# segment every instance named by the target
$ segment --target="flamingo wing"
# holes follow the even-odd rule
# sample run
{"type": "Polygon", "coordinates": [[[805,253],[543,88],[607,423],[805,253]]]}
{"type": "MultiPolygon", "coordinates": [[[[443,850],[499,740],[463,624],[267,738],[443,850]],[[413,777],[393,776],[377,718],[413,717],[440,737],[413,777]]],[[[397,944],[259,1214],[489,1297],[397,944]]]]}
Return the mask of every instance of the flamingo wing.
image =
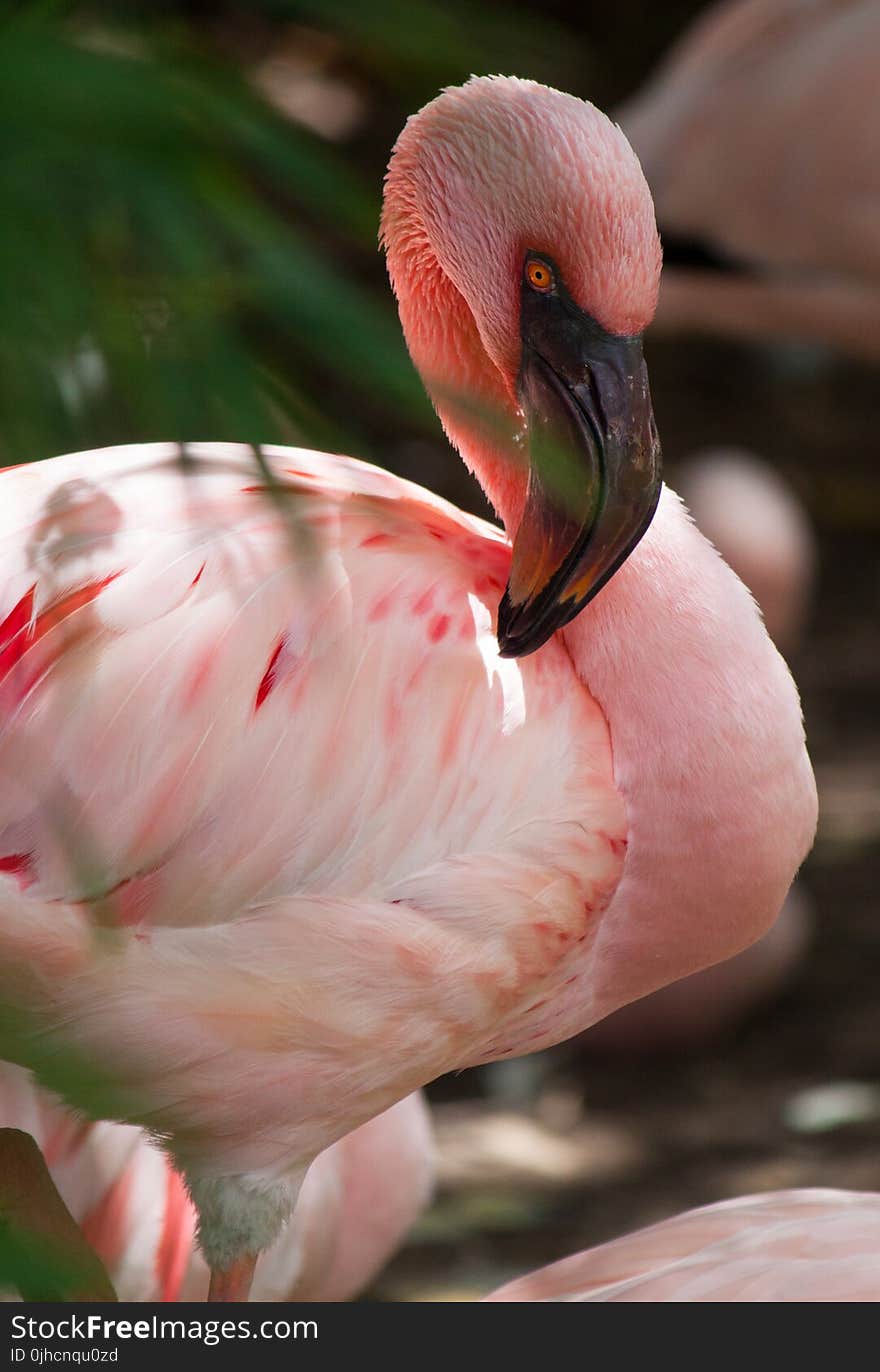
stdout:
{"type": "Polygon", "coordinates": [[[618,882],[626,841],[625,815],[613,781],[607,724],[557,643],[525,665],[499,659],[491,623],[510,553],[499,532],[370,467],[300,450],[276,450],[258,475],[246,449],[209,445],[182,454],[171,445],[80,455],[6,474],[0,544],[0,671],[0,984],[13,1014],[0,1027],[0,1046],[98,1116],[139,1122],[168,1140],[178,1164],[208,1176],[307,1164],[322,1149],[443,1070],[554,1040],[553,991],[569,980],[571,955],[586,957],[597,919],[618,882]]]}

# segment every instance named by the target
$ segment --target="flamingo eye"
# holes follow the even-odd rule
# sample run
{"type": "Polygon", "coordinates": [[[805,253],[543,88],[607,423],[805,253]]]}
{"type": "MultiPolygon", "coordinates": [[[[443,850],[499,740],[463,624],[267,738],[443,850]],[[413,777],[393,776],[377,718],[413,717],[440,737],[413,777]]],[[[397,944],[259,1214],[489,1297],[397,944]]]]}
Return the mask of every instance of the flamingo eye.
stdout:
{"type": "Polygon", "coordinates": [[[536,259],[529,259],[526,264],[525,272],[528,283],[535,289],[542,292],[547,292],[552,289],[555,283],[554,275],[550,267],[543,261],[536,259]]]}

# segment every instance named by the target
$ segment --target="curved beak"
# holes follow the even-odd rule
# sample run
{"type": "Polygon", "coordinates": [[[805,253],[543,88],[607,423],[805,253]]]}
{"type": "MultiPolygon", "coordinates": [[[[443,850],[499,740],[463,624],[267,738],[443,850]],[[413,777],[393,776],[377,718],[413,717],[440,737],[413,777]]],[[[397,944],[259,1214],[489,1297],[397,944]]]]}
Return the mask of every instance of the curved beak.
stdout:
{"type": "Polygon", "coordinates": [[[524,290],[521,316],[522,354],[518,394],[528,423],[529,477],[524,513],[514,541],[510,579],[498,612],[498,641],[502,657],[521,657],[533,652],[592,600],[632,551],[651,523],[661,489],[661,458],[640,338],[608,334],[562,290],[543,296],[524,290]]]}

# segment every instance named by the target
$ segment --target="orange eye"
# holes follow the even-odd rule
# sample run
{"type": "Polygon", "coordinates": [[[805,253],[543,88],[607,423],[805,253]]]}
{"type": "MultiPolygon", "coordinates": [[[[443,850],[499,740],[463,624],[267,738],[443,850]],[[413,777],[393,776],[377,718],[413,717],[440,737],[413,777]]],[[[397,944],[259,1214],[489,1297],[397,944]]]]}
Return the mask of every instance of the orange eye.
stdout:
{"type": "Polygon", "coordinates": [[[554,285],[553,273],[547,264],[539,260],[531,259],[526,263],[526,276],[529,283],[534,289],[544,292],[549,291],[554,285]]]}

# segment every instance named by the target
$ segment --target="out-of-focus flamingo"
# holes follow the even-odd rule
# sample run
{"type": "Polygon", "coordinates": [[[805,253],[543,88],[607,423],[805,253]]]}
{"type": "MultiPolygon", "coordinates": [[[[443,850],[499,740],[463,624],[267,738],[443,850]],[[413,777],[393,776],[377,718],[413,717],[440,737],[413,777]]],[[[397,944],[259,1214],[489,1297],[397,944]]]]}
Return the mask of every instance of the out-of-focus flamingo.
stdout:
{"type": "MultiPolygon", "coordinates": [[[[208,1271],[195,1243],[195,1213],[182,1181],[163,1152],[136,1126],[84,1120],[36,1085],[29,1073],[8,1063],[0,1065],[0,1129],[11,1126],[29,1133],[43,1153],[51,1179],[85,1239],[102,1261],[119,1299],[137,1301],[202,1300],[208,1290],[208,1271]]],[[[263,1257],[254,1279],[253,1294],[257,1300],[346,1300],[358,1292],[379,1271],[429,1199],[433,1178],[433,1146],[428,1110],[417,1092],[331,1146],[312,1163],[299,1196],[296,1226],[287,1227],[263,1257]]]]}
{"type": "Polygon", "coordinates": [[[99,1116],[133,1120],[160,1135],[191,1189],[216,1299],[246,1293],[257,1254],[272,1244],[295,1204],[306,1168],[323,1149],[441,1072],[557,1043],[629,1000],[746,946],[772,922],[815,830],[816,801],[795,688],[747,593],[662,484],[640,334],[653,313],[660,261],[650,195],[624,135],[591,105],[531,83],[498,77],[447,91],[409,122],[394,151],[386,187],[382,230],[407,342],[451,437],[484,485],[515,540],[374,467],[305,450],[264,450],[272,479],[256,477],[250,452],[228,445],[148,446],[81,454],[8,472],[0,478],[0,778],[0,1047],[99,1116]]]}
{"type": "Polygon", "coordinates": [[[743,1197],[697,1209],[563,1260],[514,1281],[487,1297],[488,1301],[645,1302],[880,1302],[880,1278],[877,1255],[880,1244],[880,1194],[816,1189],[786,1191],[743,1197]]]}
{"type": "Polygon", "coordinates": [[[876,361],[880,356],[880,163],[876,91],[880,76],[880,9],[875,0],[727,0],[702,13],[642,92],[617,113],[639,156],[653,193],[667,257],[657,314],[657,328],[820,341],[876,361]]]}
{"type": "MultiPolygon", "coordinates": [[[[815,576],[816,544],[807,515],[795,493],[768,462],[739,449],[717,449],[694,455],[679,469],[677,485],[696,523],[754,595],[772,639],[786,654],[798,646],[815,576]]],[[[587,1031],[584,1044],[602,1050],[660,1053],[707,1043],[730,1029],[759,1004],[772,998],[790,979],[809,943],[812,920],[808,898],[797,883],[791,890],[776,921],[764,936],[735,956],[659,989],[648,997],[628,1004],[587,1031]]]]}

